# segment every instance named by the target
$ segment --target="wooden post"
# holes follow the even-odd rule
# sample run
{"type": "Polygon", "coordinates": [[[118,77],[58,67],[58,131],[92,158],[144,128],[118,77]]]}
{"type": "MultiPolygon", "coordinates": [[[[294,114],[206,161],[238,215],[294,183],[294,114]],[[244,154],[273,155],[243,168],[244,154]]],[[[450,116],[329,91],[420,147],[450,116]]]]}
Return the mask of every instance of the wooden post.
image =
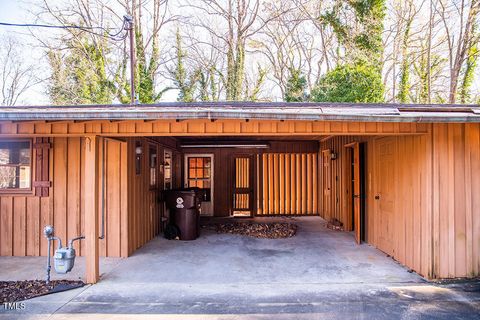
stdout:
{"type": "Polygon", "coordinates": [[[98,226],[99,228],[98,215],[99,206],[98,179],[99,168],[98,161],[98,137],[94,136],[89,136],[85,138],[84,163],[85,176],[83,194],[84,192],[85,224],[86,260],[86,279],[87,283],[96,283],[99,279],[99,235],[98,226]]]}

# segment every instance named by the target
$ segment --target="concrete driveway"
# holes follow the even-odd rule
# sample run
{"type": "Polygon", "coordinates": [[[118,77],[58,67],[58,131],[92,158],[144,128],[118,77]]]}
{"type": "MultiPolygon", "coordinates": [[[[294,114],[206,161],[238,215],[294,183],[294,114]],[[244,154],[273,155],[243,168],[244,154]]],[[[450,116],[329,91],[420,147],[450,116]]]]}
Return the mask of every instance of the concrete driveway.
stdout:
{"type": "Polygon", "coordinates": [[[137,251],[132,257],[107,264],[110,268],[98,284],[64,293],[36,298],[25,302],[25,309],[14,311],[2,310],[0,316],[8,318],[43,317],[50,316],[54,319],[74,318],[103,319],[117,317],[155,319],[161,318],[184,319],[256,319],[273,318],[277,319],[354,318],[383,319],[402,318],[410,319],[427,318],[476,318],[480,312],[480,285],[477,281],[460,284],[439,285],[428,283],[376,249],[366,244],[355,245],[352,234],[325,229],[323,219],[315,217],[286,219],[299,225],[298,234],[292,238],[275,240],[250,238],[236,235],[217,234],[211,230],[204,230],[200,239],[191,242],[171,241],[158,237],[137,251]]]}

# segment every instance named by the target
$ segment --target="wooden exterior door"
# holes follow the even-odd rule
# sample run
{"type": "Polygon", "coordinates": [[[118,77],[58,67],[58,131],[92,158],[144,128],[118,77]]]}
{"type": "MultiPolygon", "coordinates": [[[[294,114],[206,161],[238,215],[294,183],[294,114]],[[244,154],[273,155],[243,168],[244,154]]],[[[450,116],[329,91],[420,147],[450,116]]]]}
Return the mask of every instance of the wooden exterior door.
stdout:
{"type": "Polygon", "coordinates": [[[360,159],[360,145],[358,142],[354,142],[345,146],[351,148],[352,152],[352,170],[351,174],[352,184],[352,192],[351,197],[353,212],[353,223],[355,239],[356,243],[361,244],[361,190],[361,176],[360,172],[361,168],[360,159]]]}
{"type": "Polygon", "coordinates": [[[383,251],[393,256],[394,255],[393,248],[394,230],[395,194],[395,158],[396,140],[393,136],[379,139],[375,141],[376,188],[374,196],[377,223],[376,224],[378,232],[378,247],[383,251]]]}
{"type": "Polygon", "coordinates": [[[254,177],[253,172],[254,166],[253,157],[243,155],[239,156],[234,156],[234,171],[235,175],[233,193],[233,216],[251,216],[253,213],[253,196],[254,192],[253,188],[254,182],[254,177]]]}
{"type": "Polygon", "coordinates": [[[149,211],[150,223],[155,224],[155,233],[157,234],[160,230],[162,226],[161,219],[162,215],[158,201],[158,197],[160,193],[159,186],[159,178],[158,180],[159,173],[158,166],[159,168],[158,146],[155,144],[148,144],[148,163],[149,187],[148,191],[149,201],[148,200],[149,207],[149,211]]]}
{"type": "Polygon", "coordinates": [[[331,186],[332,181],[331,174],[331,150],[326,150],[322,152],[322,175],[323,197],[323,211],[325,219],[328,220],[331,218],[331,197],[332,193],[331,186]]]}
{"type": "Polygon", "coordinates": [[[208,216],[214,216],[214,163],[213,165],[214,158],[213,154],[185,154],[185,181],[184,186],[187,188],[191,188],[196,187],[201,189],[206,193],[201,204],[201,215],[208,216]]]}

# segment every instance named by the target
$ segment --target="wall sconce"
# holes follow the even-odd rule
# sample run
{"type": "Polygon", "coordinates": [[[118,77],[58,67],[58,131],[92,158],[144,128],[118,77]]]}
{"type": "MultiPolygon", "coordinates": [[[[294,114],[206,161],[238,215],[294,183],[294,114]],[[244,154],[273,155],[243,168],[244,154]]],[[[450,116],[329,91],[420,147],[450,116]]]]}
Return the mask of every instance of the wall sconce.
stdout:
{"type": "Polygon", "coordinates": [[[336,160],[337,158],[337,153],[333,152],[329,155],[331,156],[331,160],[336,160]]]}
{"type": "Polygon", "coordinates": [[[135,153],[135,170],[137,175],[141,174],[141,161],[142,149],[141,142],[137,142],[136,144],[135,153]]]}

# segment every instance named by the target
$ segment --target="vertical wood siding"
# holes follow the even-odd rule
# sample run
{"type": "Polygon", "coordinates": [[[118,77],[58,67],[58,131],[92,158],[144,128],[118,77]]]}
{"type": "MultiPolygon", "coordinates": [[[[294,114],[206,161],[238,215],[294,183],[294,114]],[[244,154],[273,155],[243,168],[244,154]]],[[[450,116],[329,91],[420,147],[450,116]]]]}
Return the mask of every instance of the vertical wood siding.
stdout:
{"type": "Polygon", "coordinates": [[[257,190],[258,192],[257,198],[261,200],[257,212],[258,215],[315,215],[319,213],[318,202],[318,153],[265,153],[261,155],[260,163],[262,174],[262,189],[257,190]]]}
{"type": "Polygon", "coordinates": [[[430,262],[431,254],[431,223],[430,216],[431,212],[429,187],[431,183],[431,154],[428,150],[429,136],[408,136],[372,139],[368,142],[367,153],[367,210],[367,240],[405,265],[425,276],[431,277],[431,266],[430,262]],[[391,167],[380,171],[381,159],[378,146],[383,143],[389,143],[393,147],[391,167]],[[390,216],[381,210],[381,201],[386,201],[386,197],[393,201],[393,207],[390,216]],[[380,185],[389,185],[390,195],[381,194],[380,185]],[[376,194],[380,194],[380,200],[375,199],[376,194]],[[389,170],[392,174],[385,174],[385,170],[389,170]],[[386,239],[389,245],[384,244],[386,239]]]}
{"type": "MultiPolygon", "coordinates": [[[[50,179],[53,183],[48,197],[38,197],[31,195],[0,196],[0,256],[32,256],[47,255],[47,242],[43,234],[43,227],[47,224],[53,225],[55,229],[55,235],[61,237],[64,246],[67,240],[84,233],[84,211],[82,207],[83,171],[83,161],[82,146],[84,142],[81,138],[54,138],[50,152],[50,179]]],[[[125,173],[127,164],[126,159],[126,143],[109,140],[106,143],[106,218],[106,236],[104,240],[100,240],[100,251],[102,256],[118,257],[125,256],[121,251],[123,237],[119,237],[123,226],[120,220],[122,214],[126,214],[125,209],[126,197],[121,197],[120,186],[126,184],[125,173]]],[[[84,255],[84,244],[82,240],[75,244],[78,255],[84,255]]]]}
{"type": "Polygon", "coordinates": [[[479,275],[480,263],[480,124],[434,124],[433,129],[433,203],[433,275],[437,277],[471,277],[479,275]]]}
{"type": "Polygon", "coordinates": [[[124,199],[128,198],[128,218],[128,228],[126,232],[128,235],[128,255],[152,239],[161,232],[161,217],[166,214],[162,198],[164,176],[164,172],[158,169],[164,160],[164,152],[166,148],[172,151],[174,159],[172,159],[173,188],[179,188],[181,183],[180,175],[182,155],[175,150],[175,144],[168,140],[138,139],[130,138],[128,141],[128,162],[132,164],[127,168],[128,184],[124,184],[121,191],[125,193],[124,199]],[[157,155],[157,182],[156,186],[150,186],[150,174],[149,151],[150,147],[156,149],[157,155]],[[142,147],[141,164],[140,174],[137,175],[135,165],[136,158],[135,150],[137,143],[142,147]]]}
{"type": "MultiPolygon", "coordinates": [[[[332,185],[336,180],[343,181],[338,188],[332,187],[332,203],[329,213],[322,209],[321,215],[325,218],[335,217],[344,223],[348,231],[351,226],[351,210],[348,205],[350,196],[349,187],[348,151],[342,147],[353,140],[366,142],[366,240],[392,256],[404,265],[429,278],[472,277],[479,275],[480,265],[480,167],[480,124],[433,124],[430,134],[412,136],[376,137],[336,137],[322,143],[320,149],[338,152],[338,159],[331,161],[332,185]],[[387,218],[375,199],[382,183],[389,184],[393,194],[394,203],[391,218],[387,218]],[[390,167],[392,178],[384,178],[385,172],[380,172],[381,155],[377,154],[379,144],[390,143],[393,147],[393,163],[390,167]],[[387,224],[394,227],[389,231],[387,224]],[[389,243],[385,244],[385,237],[389,243]]],[[[323,189],[324,179],[322,171],[320,180],[323,189]]],[[[320,199],[323,203],[328,200],[324,194],[320,199]]]]}
{"type": "Polygon", "coordinates": [[[423,275],[430,276],[431,272],[431,231],[431,221],[429,217],[431,210],[431,204],[428,200],[430,196],[429,189],[431,181],[431,153],[429,149],[430,135],[422,136],[374,137],[335,137],[321,144],[321,150],[330,150],[337,153],[337,159],[331,161],[332,198],[331,202],[330,215],[322,214],[325,219],[335,218],[344,223],[345,230],[352,230],[352,226],[351,154],[351,149],[344,146],[355,141],[366,143],[365,183],[366,187],[366,241],[387,253],[403,264],[423,275]],[[378,154],[378,147],[383,144],[390,145],[391,161],[387,168],[381,169],[379,162],[383,160],[378,154]],[[393,213],[382,212],[379,201],[386,201],[387,196],[393,200],[393,213]],[[381,186],[388,186],[389,195],[383,194],[380,200],[376,200],[375,196],[381,193],[381,186]],[[378,170],[390,170],[389,174],[378,170]]]}
{"type": "MultiPolygon", "coordinates": [[[[430,132],[423,135],[379,137],[346,136],[334,137],[321,143],[320,150],[296,150],[292,143],[281,143],[287,150],[273,150],[257,156],[257,215],[282,214],[320,214],[326,219],[336,218],[344,223],[346,230],[352,229],[351,200],[350,149],[344,146],[354,141],[364,142],[366,147],[366,240],[426,277],[470,277],[479,275],[480,267],[480,130],[480,124],[429,124],[430,132]],[[393,192],[393,213],[390,221],[386,219],[374,197],[385,183],[393,192]],[[380,149],[384,143],[392,146],[391,178],[382,181],[380,149]],[[330,152],[337,153],[337,160],[327,160],[330,152]],[[330,193],[325,193],[325,183],[330,184],[330,193]],[[391,223],[393,230],[386,229],[385,223],[391,223]]],[[[8,256],[45,255],[47,248],[41,229],[47,224],[54,224],[57,233],[64,241],[84,232],[83,210],[84,169],[83,140],[77,137],[65,138],[52,138],[52,147],[49,151],[51,188],[48,197],[36,197],[32,195],[0,195],[0,255],[8,256]]],[[[108,140],[106,150],[106,239],[100,241],[100,253],[106,256],[126,256],[158,234],[160,227],[159,219],[164,205],[158,201],[163,185],[150,189],[148,156],[142,157],[142,174],[135,174],[135,139],[129,137],[128,142],[108,140]]],[[[226,149],[212,150],[215,155],[215,169],[222,174],[215,175],[215,216],[228,215],[232,204],[233,168],[232,153],[226,149]]],[[[174,152],[176,188],[182,184],[181,174],[182,156],[173,146],[169,146],[174,152]]],[[[139,138],[146,156],[149,144],[156,144],[159,163],[163,160],[163,145],[149,139],[139,138]]],[[[84,247],[81,243],[77,252],[84,256],[84,247]]],[[[58,124],[55,129],[59,132],[65,129],[58,124]]],[[[158,182],[162,182],[163,174],[159,171],[158,182]]]]}
{"type": "Polygon", "coordinates": [[[319,182],[321,183],[320,190],[321,190],[320,203],[321,210],[320,215],[326,220],[336,219],[344,223],[345,230],[352,231],[352,209],[350,205],[351,193],[351,177],[350,172],[351,158],[351,149],[344,146],[354,141],[361,142],[368,140],[361,136],[342,136],[329,139],[321,143],[319,156],[320,166],[320,177],[319,182]],[[331,153],[335,153],[338,158],[329,160],[331,153]]]}

